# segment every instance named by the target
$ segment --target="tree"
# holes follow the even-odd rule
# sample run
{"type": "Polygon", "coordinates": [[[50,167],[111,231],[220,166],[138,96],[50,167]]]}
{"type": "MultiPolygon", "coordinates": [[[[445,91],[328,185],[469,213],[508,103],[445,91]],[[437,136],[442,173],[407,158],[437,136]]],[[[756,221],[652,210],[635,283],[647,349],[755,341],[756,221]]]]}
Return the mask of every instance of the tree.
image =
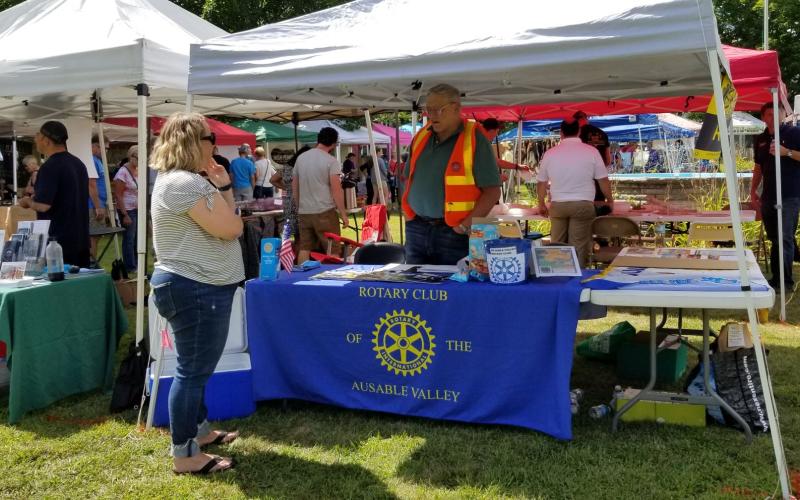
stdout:
{"type": "MultiPolygon", "coordinates": [[[[790,96],[800,94],[800,3],[796,0],[770,0],[769,5],[769,48],[778,51],[783,80],[786,84],[790,96]]],[[[746,48],[763,48],[763,0],[715,0],[715,9],[721,39],[723,43],[746,48]]]]}
{"type": "Polygon", "coordinates": [[[225,30],[231,32],[243,31],[267,24],[285,20],[345,3],[345,0],[172,0],[177,4],[225,30]]]}

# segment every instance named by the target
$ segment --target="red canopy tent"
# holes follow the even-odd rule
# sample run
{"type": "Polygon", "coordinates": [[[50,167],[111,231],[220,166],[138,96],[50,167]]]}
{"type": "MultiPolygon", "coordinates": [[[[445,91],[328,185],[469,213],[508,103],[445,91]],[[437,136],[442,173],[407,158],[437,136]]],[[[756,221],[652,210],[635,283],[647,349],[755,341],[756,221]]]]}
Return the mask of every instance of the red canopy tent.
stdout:
{"type": "MultiPolygon", "coordinates": [[[[557,104],[525,105],[510,107],[472,107],[463,109],[463,115],[480,120],[492,117],[502,121],[516,121],[530,119],[553,118],[563,118],[581,109],[589,115],[624,114],[706,111],[711,95],[654,98],[562,103],[557,104]]],[[[777,52],[770,50],[755,50],[723,45],[723,51],[730,64],[731,77],[738,94],[736,109],[742,111],[758,110],[764,103],[773,101],[769,88],[778,88],[780,101],[789,114],[792,109],[788,102],[785,86],[782,81],[777,52]]]]}
{"type": "MultiPolygon", "coordinates": [[[[245,131],[208,117],[206,119],[212,131],[216,136],[216,146],[237,146],[245,143],[249,144],[252,148],[256,148],[256,138],[255,134],[245,131]]],[[[138,123],[136,118],[126,118],[106,118],[104,122],[116,125],[131,127],[137,127],[138,123]]],[[[160,131],[166,121],[166,118],[160,117],[150,117],[150,125],[153,133],[157,135],[160,131]]]]}

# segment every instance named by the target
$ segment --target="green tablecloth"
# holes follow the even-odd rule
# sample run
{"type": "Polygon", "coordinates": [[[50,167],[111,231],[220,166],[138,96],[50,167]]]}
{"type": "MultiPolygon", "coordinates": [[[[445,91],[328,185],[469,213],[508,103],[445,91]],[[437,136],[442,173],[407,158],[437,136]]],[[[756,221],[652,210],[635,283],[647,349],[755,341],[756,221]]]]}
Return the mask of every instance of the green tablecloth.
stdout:
{"type": "Polygon", "coordinates": [[[57,283],[50,283],[19,289],[0,288],[0,340],[7,344],[10,375],[9,410],[9,423],[18,422],[25,412],[44,407],[67,396],[101,387],[111,387],[117,342],[127,327],[127,318],[109,274],[98,274],[71,278],[57,283]]]}

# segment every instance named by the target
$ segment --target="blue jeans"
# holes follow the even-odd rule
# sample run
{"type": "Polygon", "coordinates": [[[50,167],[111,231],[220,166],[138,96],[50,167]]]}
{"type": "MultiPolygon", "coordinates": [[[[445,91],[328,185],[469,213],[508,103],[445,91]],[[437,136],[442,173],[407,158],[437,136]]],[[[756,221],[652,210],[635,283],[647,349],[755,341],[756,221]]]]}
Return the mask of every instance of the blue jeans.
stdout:
{"type": "MultiPolygon", "coordinates": [[[[800,211],[800,198],[783,198],[782,222],[783,232],[784,282],[788,285],[793,285],[792,268],[795,250],[795,234],[798,223],[798,215],[800,211]]],[[[771,243],[770,264],[772,275],[771,281],[779,286],[780,272],[778,238],[778,213],[774,202],[762,201],[762,218],[767,236],[771,243]]]]}
{"type": "Polygon", "coordinates": [[[169,394],[169,412],[172,441],[172,456],[179,458],[193,456],[200,452],[196,438],[202,437],[210,432],[207,420],[207,409],[204,403],[205,386],[221,357],[227,337],[233,299],[237,284],[218,286],[202,283],[156,268],[150,281],[154,296],[154,301],[160,315],[166,319],[174,334],[177,357],[177,368],[169,394]]]}
{"type": "Polygon", "coordinates": [[[122,239],[122,254],[124,265],[129,272],[136,272],[137,268],[137,257],[136,253],[138,217],[138,210],[134,209],[132,210],[127,210],[127,213],[132,222],[126,229],[122,239]]]}
{"type": "Polygon", "coordinates": [[[437,223],[426,222],[417,217],[408,221],[406,225],[406,240],[405,244],[406,264],[455,265],[461,258],[467,256],[469,249],[469,239],[467,235],[458,234],[449,226],[443,222],[437,223]]]}

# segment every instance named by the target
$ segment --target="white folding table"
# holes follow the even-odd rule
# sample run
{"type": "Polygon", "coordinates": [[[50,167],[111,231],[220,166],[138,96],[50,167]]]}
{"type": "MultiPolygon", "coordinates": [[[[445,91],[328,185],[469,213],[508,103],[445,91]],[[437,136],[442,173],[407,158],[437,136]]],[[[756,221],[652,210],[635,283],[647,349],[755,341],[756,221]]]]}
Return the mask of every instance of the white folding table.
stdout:
{"type": "MultiPolygon", "coordinates": [[[[701,291],[623,289],[611,290],[591,290],[590,300],[593,304],[603,306],[648,308],[650,317],[650,377],[646,386],[614,415],[612,423],[612,432],[617,430],[621,416],[640,400],[657,401],[678,401],[706,405],[718,405],[738,422],[745,432],[747,442],[752,441],[752,433],[742,417],[731,408],[716,392],[710,385],[709,311],[713,309],[743,310],[748,308],[747,293],[751,295],[755,308],[772,308],[776,296],[773,289],[762,291],[701,291]],[[653,391],[656,379],[657,335],[656,311],[663,308],[701,309],[703,346],[702,350],[705,396],[680,395],[672,396],[653,391]]],[[[751,277],[764,279],[757,265],[750,268],[751,277]]],[[[748,262],[754,262],[752,252],[748,250],[748,262]]]]}

